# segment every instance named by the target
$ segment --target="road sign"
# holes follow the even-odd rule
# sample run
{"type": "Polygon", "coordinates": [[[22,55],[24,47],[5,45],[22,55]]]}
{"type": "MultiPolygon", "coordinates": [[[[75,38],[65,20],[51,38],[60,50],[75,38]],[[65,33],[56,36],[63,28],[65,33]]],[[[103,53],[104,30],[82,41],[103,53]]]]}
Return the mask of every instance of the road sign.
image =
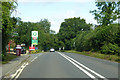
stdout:
{"type": "Polygon", "coordinates": [[[32,37],[38,37],[38,31],[32,31],[32,37]]]}

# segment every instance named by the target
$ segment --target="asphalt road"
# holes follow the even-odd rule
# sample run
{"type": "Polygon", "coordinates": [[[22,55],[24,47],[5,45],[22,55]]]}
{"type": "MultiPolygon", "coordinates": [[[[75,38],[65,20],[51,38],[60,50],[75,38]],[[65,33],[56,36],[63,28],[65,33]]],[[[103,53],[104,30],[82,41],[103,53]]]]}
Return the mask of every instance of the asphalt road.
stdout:
{"type": "Polygon", "coordinates": [[[118,78],[118,63],[95,58],[82,55],[73,53],[54,52],[47,52],[49,53],[38,54],[40,55],[36,57],[24,68],[25,69],[21,71],[21,73],[18,78],[89,78],[93,79],[100,78],[104,80],[107,80],[109,78],[118,78]]]}

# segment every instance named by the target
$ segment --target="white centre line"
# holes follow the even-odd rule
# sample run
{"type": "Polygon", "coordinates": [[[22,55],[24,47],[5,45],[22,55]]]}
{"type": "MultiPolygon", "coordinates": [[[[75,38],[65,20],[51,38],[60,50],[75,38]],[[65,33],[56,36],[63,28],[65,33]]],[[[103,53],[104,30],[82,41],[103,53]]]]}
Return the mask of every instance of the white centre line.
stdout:
{"type": "MultiPolygon", "coordinates": [[[[59,52],[58,51],[59,54],[71,62],[72,64],[74,62],[78,64],[79,66],[80,64],[79,68],[81,66],[87,70],[93,73],[99,77],[105,80],[109,80],[107,79],[103,76],[94,71],[80,63],[72,58],[66,55],[59,52]],[[72,61],[70,61],[70,60],[71,60],[72,61]]],[[[85,73],[89,76],[90,76],[90,73],[85,73]]],[[[75,64],[74,63],[74,65],[75,65],[75,64]]],[[[77,67],[77,66],[76,65],[76,67],[77,67]]],[[[84,72],[84,71],[83,70],[83,72],[84,72]]],[[[86,70],[86,72],[87,72],[87,71],[86,70]]],[[[91,78],[92,78],[92,77],[91,76],[91,78]]]]}

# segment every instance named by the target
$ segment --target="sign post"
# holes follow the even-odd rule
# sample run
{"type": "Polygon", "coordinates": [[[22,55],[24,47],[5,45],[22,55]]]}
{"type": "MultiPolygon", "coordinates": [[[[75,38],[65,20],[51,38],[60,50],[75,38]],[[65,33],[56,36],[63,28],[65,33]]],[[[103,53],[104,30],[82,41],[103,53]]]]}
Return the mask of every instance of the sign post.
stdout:
{"type": "Polygon", "coordinates": [[[36,46],[37,44],[38,46],[38,31],[32,31],[31,44],[32,47],[36,46]]]}

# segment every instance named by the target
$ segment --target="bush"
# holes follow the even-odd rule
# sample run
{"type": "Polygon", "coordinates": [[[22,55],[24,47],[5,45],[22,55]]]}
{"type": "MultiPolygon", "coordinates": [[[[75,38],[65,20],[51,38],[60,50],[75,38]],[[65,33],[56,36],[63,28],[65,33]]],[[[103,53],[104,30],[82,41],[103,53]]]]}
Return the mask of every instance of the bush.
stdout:
{"type": "Polygon", "coordinates": [[[112,24],[108,26],[104,26],[98,27],[94,30],[88,31],[81,31],[77,36],[75,42],[76,40],[76,46],[75,44],[76,50],[81,51],[101,51],[102,53],[111,54],[119,54],[120,52],[119,50],[120,46],[120,41],[119,43],[120,39],[120,27],[119,27],[120,25],[118,24],[112,24]]]}
{"type": "Polygon", "coordinates": [[[30,52],[32,53],[30,54],[33,54],[41,52],[40,50],[35,50],[30,52]]]}
{"type": "Polygon", "coordinates": [[[101,53],[112,54],[112,55],[117,54],[119,54],[120,52],[120,47],[116,44],[109,43],[104,45],[101,47],[101,53]]]}

